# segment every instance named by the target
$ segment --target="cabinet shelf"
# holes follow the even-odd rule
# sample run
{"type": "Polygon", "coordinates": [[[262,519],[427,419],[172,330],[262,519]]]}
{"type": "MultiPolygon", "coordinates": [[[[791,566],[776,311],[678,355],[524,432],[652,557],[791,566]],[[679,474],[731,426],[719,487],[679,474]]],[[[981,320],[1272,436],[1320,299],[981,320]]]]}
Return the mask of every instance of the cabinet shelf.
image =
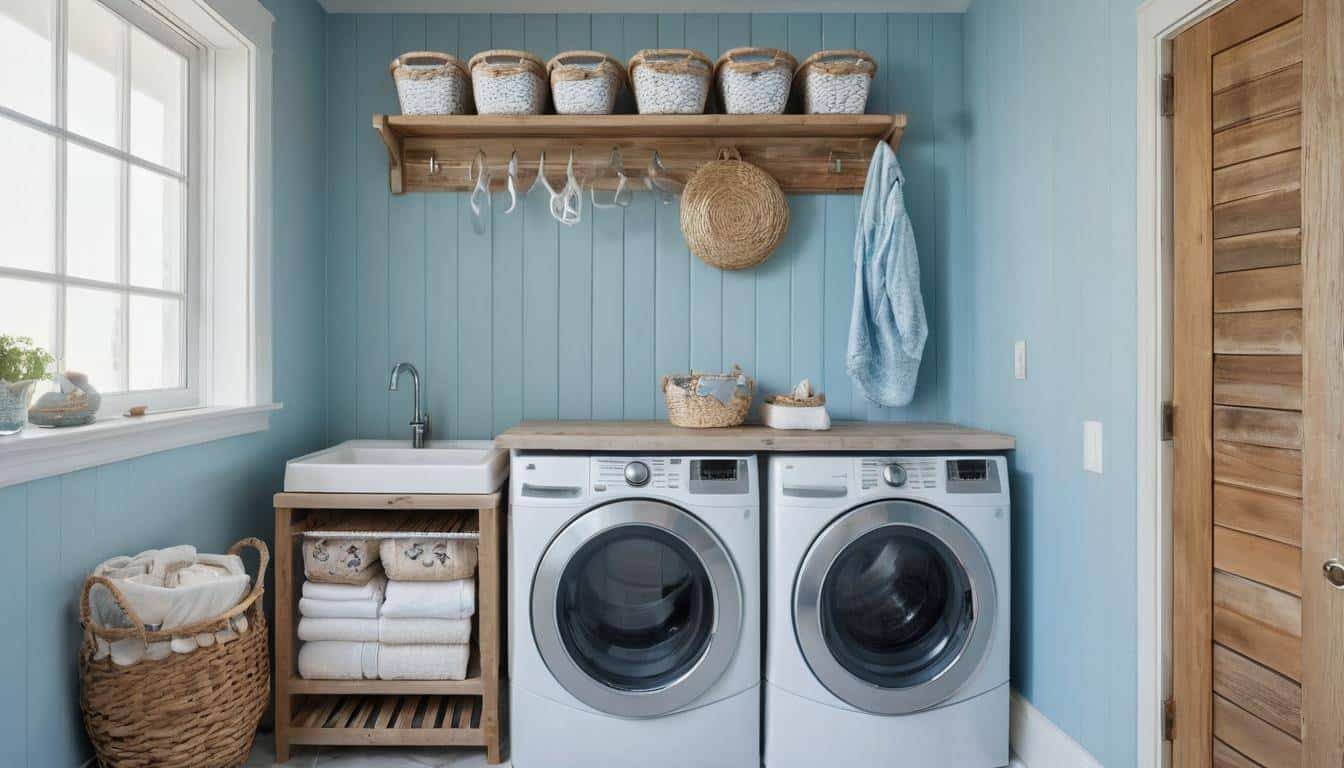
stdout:
{"type": "Polygon", "coordinates": [[[503,187],[509,158],[517,152],[524,186],[535,177],[541,152],[545,152],[547,177],[555,187],[562,183],[566,162],[572,150],[579,171],[606,188],[614,182],[614,175],[606,171],[613,149],[619,149],[626,173],[639,178],[655,150],[669,174],[683,179],[728,146],[737,150],[745,161],[757,164],[773,176],[785,192],[861,192],[872,150],[882,140],[897,148],[907,124],[906,115],[516,115],[389,116],[373,115],[373,124],[389,152],[391,192],[464,191],[471,189],[470,165],[479,152],[484,152],[495,190],[503,187]]]}

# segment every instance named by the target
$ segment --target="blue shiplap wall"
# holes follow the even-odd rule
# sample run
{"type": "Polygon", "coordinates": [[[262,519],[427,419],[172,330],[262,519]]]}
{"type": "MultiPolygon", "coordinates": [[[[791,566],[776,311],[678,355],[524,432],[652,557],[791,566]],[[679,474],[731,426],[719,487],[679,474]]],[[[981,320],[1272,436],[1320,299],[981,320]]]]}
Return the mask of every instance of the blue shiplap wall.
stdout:
{"type": "Polygon", "coordinates": [[[969,248],[953,250],[952,313],[943,329],[964,342],[951,350],[951,417],[1018,436],[1014,463],[1013,683],[1036,707],[1107,766],[1133,766],[1136,761],[1136,476],[1135,72],[1136,0],[978,0],[966,17],[966,94],[970,131],[967,153],[969,248]],[[1082,422],[1099,419],[1104,425],[1104,475],[1082,471],[1082,422]],[[1027,340],[1028,380],[1012,379],[1012,344],[1027,340]]]}
{"type": "Polygon", "coordinates": [[[826,391],[832,413],[839,418],[939,419],[947,414],[946,336],[950,255],[964,244],[962,15],[740,14],[329,15],[327,16],[327,307],[328,437],[332,443],[352,437],[404,436],[411,408],[409,390],[387,393],[387,372],[395,360],[414,360],[425,375],[428,405],[437,437],[488,437],[525,418],[648,419],[664,414],[656,383],[663,374],[687,369],[716,370],[740,363],[766,391],[777,391],[806,376],[826,391]],[[640,194],[628,210],[592,210],[572,229],[553,222],[540,195],[529,198],[510,216],[497,196],[490,231],[476,235],[464,193],[389,195],[385,149],[369,125],[369,115],[399,109],[386,64],[402,50],[442,50],[464,58],[487,48],[522,48],[546,58],[561,50],[597,48],[623,58],[644,47],[695,47],[709,54],[748,44],[785,48],[801,58],[821,48],[863,48],[880,59],[869,110],[909,112],[912,124],[899,153],[909,180],[909,203],[921,251],[924,295],[932,329],[915,403],[904,409],[880,409],[858,396],[843,368],[853,284],[851,249],[858,196],[792,196],[790,236],[770,260],[753,270],[725,274],[689,255],[680,234],[677,209],[640,194]]]}
{"type": "Polygon", "coordinates": [[[322,333],[324,208],[321,116],[323,99],[322,12],[315,0],[265,0],[277,20],[274,29],[276,88],[274,162],[275,237],[273,253],[275,396],[286,408],[273,415],[270,431],[163,453],[0,489],[0,515],[7,541],[0,611],[7,627],[0,634],[0,766],[78,766],[91,755],[80,720],[77,696],[78,593],[87,572],[100,561],[114,555],[185,542],[216,552],[246,535],[271,539],[271,494],[280,489],[284,459],[315,449],[321,442],[324,425],[322,333]]]}

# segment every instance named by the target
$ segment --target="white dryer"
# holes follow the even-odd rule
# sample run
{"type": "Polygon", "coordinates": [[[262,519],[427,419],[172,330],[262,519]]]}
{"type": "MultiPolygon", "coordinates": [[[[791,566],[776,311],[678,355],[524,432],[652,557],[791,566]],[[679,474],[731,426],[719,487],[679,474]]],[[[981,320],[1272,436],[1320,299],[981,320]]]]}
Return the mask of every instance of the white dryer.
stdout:
{"type": "Polygon", "coordinates": [[[767,629],[764,708],[764,763],[769,768],[840,766],[935,766],[985,768],[1009,765],[1009,679],[1010,511],[1006,461],[1000,456],[909,456],[774,455],[769,459],[767,518],[767,629]]]}
{"type": "Polygon", "coordinates": [[[514,452],[510,476],[509,545],[509,637],[512,764],[521,768],[548,768],[608,766],[741,768],[760,764],[760,502],[756,456],[582,455],[514,452]]]}

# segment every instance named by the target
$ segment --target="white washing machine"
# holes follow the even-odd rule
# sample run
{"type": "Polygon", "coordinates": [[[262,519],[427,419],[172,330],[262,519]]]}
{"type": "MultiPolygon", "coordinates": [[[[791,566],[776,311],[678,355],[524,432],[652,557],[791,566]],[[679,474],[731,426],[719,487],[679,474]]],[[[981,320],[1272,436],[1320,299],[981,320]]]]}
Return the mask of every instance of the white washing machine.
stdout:
{"type": "Polygon", "coordinates": [[[1009,624],[1010,510],[1006,463],[1003,457],[776,455],[769,458],[767,517],[767,630],[764,707],[764,763],[769,768],[835,766],[937,766],[975,768],[1006,766],[1009,761],[1009,624]]]}
{"type": "Polygon", "coordinates": [[[756,456],[581,455],[514,452],[511,469],[509,609],[511,759],[518,768],[618,766],[664,768],[757,766],[760,753],[760,502],[756,456]]]}

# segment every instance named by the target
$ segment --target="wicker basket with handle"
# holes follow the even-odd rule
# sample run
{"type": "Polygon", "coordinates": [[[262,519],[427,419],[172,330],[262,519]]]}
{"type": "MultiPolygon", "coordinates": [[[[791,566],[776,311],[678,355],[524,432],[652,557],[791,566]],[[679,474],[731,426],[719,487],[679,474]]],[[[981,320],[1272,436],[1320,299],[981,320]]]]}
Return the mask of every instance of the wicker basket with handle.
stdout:
{"type": "Polygon", "coordinates": [[[79,652],[80,700],[85,727],[100,765],[121,768],[207,768],[242,765],[250,753],[258,723],[268,704],[270,688],[269,645],[261,598],[270,552],[262,541],[251,537],[237,542],[228,552],[236,555],[245,547],[255,548],[260,556],[257,575],[250,593],[232,609],[214,617],[166,631],[149,631],[111,580],[93,575],[84,584],[80,605],[84,638],[79,652]],[[245,615],[248,629],[230,642],[216,641],[186,654],[172,653],[160,660],[144,660],[129,666],[118,666],[110,656],[96,658],[98,643],[137,638],[146,644],[195,635],[210,634],[229,628],[231,619],[245,615]],[[101,627],[92,616],[89,594],[96,585],[106,588],[131,623],[131,628],[101,627]]]}
{"type": "Polygon", "coordinates": [[[661,388],[665,399],[669,421],[676,426],[692,428],[704,428],[738,426],[744,422],[750,408],[754,392],[754,381],[746,376],[746,393],[735,390],[730,403],[724,403],[712,395],[696,395],[699,384],[704,380],[736,382],[742,375],[741,367],[734,365],[732,372],[715,374],[693,372],[687,375],[663,376],[661,388]]]}
{"type": "Polygon", "coordinates": [[[701,165],[687,182],[683,191],[680,209],[680,225],[689,250],[707,264],[725,270],[738,270],[752,267],[766,260],[784,238],[789,224],[788,202],[779,185],[769,174],[755,165],[742,161],[736,149],[720,149],[719,159],[701,165]]]}

